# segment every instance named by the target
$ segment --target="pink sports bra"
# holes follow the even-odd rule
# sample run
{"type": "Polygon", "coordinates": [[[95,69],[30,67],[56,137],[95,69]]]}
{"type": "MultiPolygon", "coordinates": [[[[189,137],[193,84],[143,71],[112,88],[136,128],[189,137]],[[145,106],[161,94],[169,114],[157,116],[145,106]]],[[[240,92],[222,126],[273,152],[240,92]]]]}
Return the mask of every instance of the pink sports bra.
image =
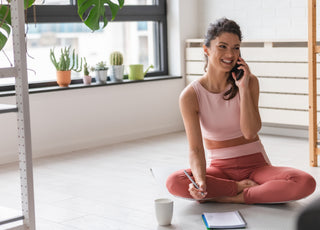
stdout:
{"type": "MultiPolygon", "coordinates": [[[[238,93],[234,98],[226,101],[223,97],[225,92],[219,93],[213,93],[204,88],[198,80],[191,82],[191,85],[195,91],[197,96],[199,108],[199,116],[202,135],[206,142],[210,142],[210,140],[214,142],[231,141],[232,144],[237,142],[234,140],[244,139],[240,127],[240,97],[238,93]]],[[[209,153],[209,160],[232,158],[261,152],[266,160],[270,165],[270,162],[266,154],[260,139],[257,136],[256,140],[246,142],[244,141],[240,144],[234,144],[227,147],[207,149],[209,153]]],[[[231,87],[229,86],[227,90],[231,87]]]]}
{"type": "Polygon", "coordinates": [[[210,92],[201,85],[199,81],[194,81],[192,85],[197,95],[198,99],[199,109],[199,113],[202,132],[203,137],[209,139],[219,141],[231,139],[243,136],[240,127],[240,99],[238,94],[230,100],[225,100],[223,96],[225,92],[219,93],[214,93],[210,92]]]}

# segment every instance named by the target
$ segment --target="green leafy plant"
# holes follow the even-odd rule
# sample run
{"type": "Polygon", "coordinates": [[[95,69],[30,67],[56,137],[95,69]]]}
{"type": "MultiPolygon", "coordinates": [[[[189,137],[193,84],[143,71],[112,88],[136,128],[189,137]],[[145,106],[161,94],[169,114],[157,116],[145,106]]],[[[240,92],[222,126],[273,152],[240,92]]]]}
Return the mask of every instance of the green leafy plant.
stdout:
{"type": "Polygon", "coordinates": [[[110,65],[122,65],[123,63],[123,57],[122,53],[118,51],[115,51],[111,53],[110,56],[110,65]]]}
{"type": "Polygon", "coordinates": [[[97,70],[95,71],[100,70],[108,70],[108,66],[107,68],[106,62],[101,61],[97,63],[94,70],[97,70]]]}
{"type": "MultiPolygon", "coordinates": [[[[4,47],[8,39],[11,32],[11,13],[10,6],[11,0],[4,0],[4,5],[2,2],[2,0],[1,0],[0,9],[0,51],[4,47]]],[[[34,4],[35,0],[24,0],[24,8],[26,9],[30,7],[34,4]]]]}
{"type": "Polygon", "coordinates": [[[72,53],[72,55],[71,56],[70,49],[70,45],[69,47],[61,48],[61,52],[60,57],[58,62],[55,56],[54,49],[50,49],[50,58],[57,71],[65,71],[74,70],[72,71],[80,72],[82,69],[82,57],[80,63],[80,65],[79,66],[79,61],[78,54],[75,54],[75,50],[73,48],[72,53]]]}
{"type": "Polygon", "coordinates": [[[111,20],[114,20],[117,14],[119,9],[123,7],[124,3],[124,0],[118,0],[118,4],[115,3],[110,0],[79,0],[77,1],[78,9],[78,14],[83,22],[88,27],[93,31],[105,28],[108,24],[108,20],[106,16],[106,10],[105,5],[108,5],[111,11],[112,16],[111,20]],[[100,29],[100,25],[99,22],[102,21],[103,25],[100,29]]]}
{"type": "MultiPolygon", "coordinates": [[[[106,16],[107,5],[110,8],[112,17],[111,16],[111,20],[114,20],[118,12],[123,6],[125,0],[118,0],[118,5],[110,0],[78,0],[77,2],[78,10],[78,14],[81,19],[87,27],[94,31],[105,28],[109,22],[106,16]],[[104,24],[100,27],[100,21],[104,24]]],[[[4,0],[0,0],[0,52],[5,45],[11,32],[11,15],[10,4],[12,0],[4,0]],[[1,2],[4,1],[5,5],[1,2]]],[[[34,4],[35,0],[24,0],[24,5],[26,9],[30,7],[34,4]]]]}

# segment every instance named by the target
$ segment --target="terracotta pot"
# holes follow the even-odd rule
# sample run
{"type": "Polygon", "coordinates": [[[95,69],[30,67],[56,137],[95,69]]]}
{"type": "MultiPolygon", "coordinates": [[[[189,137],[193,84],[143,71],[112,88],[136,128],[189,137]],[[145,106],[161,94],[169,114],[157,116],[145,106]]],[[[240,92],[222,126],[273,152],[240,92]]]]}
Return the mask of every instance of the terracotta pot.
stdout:
{"type": "Polygon", "coordinates": [[[57,82],[60,87],[68,87],[71,82],[71,72],[70,70],[68,71],[57,71],[57,82]]]}

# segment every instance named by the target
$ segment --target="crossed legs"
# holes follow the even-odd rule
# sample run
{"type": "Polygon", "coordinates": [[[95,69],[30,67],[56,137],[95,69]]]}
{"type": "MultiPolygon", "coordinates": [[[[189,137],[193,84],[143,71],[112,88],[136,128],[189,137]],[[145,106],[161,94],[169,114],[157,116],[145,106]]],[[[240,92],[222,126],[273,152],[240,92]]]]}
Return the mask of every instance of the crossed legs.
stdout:
{"type": "MultiPolygon", "coordinates": [[[[209,201],[235,203],[246,203],[250,204],[255,203],[267,203],[284,202],[292,200],[297,200],[305,197],[309,195],[315,190],[316,182],[312,176],[300,170],[287,167],[279,167],[267,165],[263,165],[259,167],[254,167],[242,168],[237,167],[221,168],[212,166],[207,168],[206,176],[207,188],[207,197],[202,201],[209,201]]],[[[192,198],[189,192],[189,186],[190,182],[183,172],[183,169],[172,174],[167,180],[167,187],[170,193],[177,196],[188,198],[192,198]]],[[[191,170],[189,169],[188,173],[191,174],[191,170]]]]}

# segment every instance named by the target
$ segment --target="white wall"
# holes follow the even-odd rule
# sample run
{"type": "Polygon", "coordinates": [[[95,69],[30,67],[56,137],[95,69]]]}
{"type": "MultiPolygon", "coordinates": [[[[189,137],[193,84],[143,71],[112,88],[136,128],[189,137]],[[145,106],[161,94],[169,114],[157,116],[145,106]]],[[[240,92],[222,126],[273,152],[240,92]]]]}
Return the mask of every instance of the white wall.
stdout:
{"type": "Polygon", "coordinates": [[[199,0],[202,6],[199,10],[199,15],[201,16],[199,25],[201,26],[199,36],[201,39],[205,33],[210,22],[212,22],[221,17],[226,17],[234,20],[239,23],[244,36],[244,40],[307,40],[308,36],[308,28],[307,24],[308,12],[308,1],[304,0],[199,0]]]}
{"type": "MultiPolygon", "coordinates": [[[[30,94],[30,100],[32,143],[34,157],[63,153],[87,148],[105,145],[149,136],[178,131],[183,129],[178,106],[178,97],[182,89],[182,79],[175,79],[150,82],[73,90],[46,93],[30,94]]],[[[5,114],[0,116],[0,125],[1,129],[0,136],[1,141],[0,150],[0,162],[3,163],[17,160],[17,146],[16,113],[5,114]]],[[[14,97],[0,97],[0,103],[14,103],[14,97]]]]}
{"type": "Polygon", "coordinates": [[[167,11],[168,33],[168,42],[169,64],[169,70],[171,74],[176,75],[180,75],[184,77],[185,73],[185,40],[190,38],[199,36],[199,28],[198,1],[194,0],[167,0],[167,11]]]}

